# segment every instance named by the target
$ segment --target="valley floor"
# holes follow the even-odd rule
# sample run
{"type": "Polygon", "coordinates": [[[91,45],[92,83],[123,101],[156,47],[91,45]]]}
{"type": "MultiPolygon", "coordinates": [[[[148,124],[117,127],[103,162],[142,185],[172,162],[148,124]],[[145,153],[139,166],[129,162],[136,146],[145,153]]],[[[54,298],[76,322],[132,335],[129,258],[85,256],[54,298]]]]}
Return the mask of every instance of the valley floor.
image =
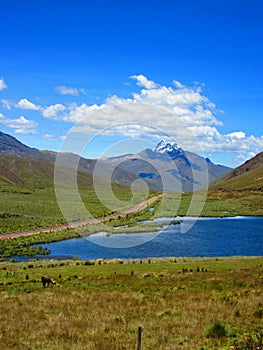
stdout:
{"type": "Polygon", "coordinates": [[[263,319],[262,303],[263,297],[263,257],[247,258],[236,257],[232,258],[190,259],[178,259],[174,258],[159,260],[152,259],[128,261],[115,260],[111,261],[32,261],[28,263],[0,263],[0,327],[1,349],[31,350],[35,349],[70,350],[90,349],[107,350],[136,349],[138,327],[142,325],[142,349],[146,350],[183,349],[181,350],[242,349],[262,349],[263,319]],[[57,284],[42,288],[41,275],[48,275],[55,279],[57,284]]]}

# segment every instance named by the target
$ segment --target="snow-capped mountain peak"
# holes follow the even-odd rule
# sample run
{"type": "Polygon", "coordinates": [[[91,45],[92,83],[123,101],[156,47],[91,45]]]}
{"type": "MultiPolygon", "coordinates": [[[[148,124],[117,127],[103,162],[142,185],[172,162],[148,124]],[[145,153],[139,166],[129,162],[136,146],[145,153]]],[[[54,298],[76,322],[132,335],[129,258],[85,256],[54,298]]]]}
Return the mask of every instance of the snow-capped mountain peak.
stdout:
{"type": "Polygon", "coordinates": [[[161,140],[155,147],[153,150],[154,152],[159,153],[168,153],[168,154],[181,152],[182,150],[176,143],[166,142],[165,140],[161,140]]]}

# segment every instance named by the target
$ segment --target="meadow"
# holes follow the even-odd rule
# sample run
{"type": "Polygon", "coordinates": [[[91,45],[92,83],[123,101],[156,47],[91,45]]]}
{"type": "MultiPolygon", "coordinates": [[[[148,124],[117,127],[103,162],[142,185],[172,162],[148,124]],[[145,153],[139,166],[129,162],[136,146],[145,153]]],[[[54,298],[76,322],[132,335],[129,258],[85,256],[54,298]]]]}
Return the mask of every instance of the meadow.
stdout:
{"type": "MultiPolygon", "coordinates": [[[[39,188],[29,188],[21,186],[9,186],[5,185],[0,187],[0,234],[43,227],[50,227],[66,223],[65,219],[61,213],[53,187],[39,188]]],[[[220,193],[211,193],[206,197],[204,206],[201,212],[201,216],[211,217],[234,216],[238,215],[259,216],[263,216],[263,198],[261,193],[246,192],[220,193]]],[[[196,208],[199,215],[199,208],[203,206],[204,199],[202,194],[195,194],[195,207],[190,213],[188,213],[189,205],[192,198],[192,194],[185,194],[181,195],[171,193],[166,195],[165,204],[160,213],[152,213],[152,216],[175,216],[194,215],[196,208]],[[178,209],[174,208],[175,204],[178,203],[178,209]]],[[[106,215],[112,214],[112,210],[102,204],[93,189],[80,188],[80,194],[84,204],[93,217],[102,217],[106,215]]],[[[131,191],[125,187],[117,187],[113,190],[117,198],[126,201],[130,201],[131,197],[131,191]]],[[[139,191],[134,200],[129,203],[130,207],[142,201],[139,191]]],[[[150,197],[156,193],[149,193],[150,197]]],[[[74,202],[71,207],[74,208],[74,202]]]]}
{"type": "MultiPolygon", "coordinates": [[[[40,188],[36,187],[30,188],[19,186],[1,186],[0,191],[0,233],[4,233],[37,228],[42,227],[48,227],[62,224],[66,222],[61,212],[53,187],[40,188]]],[[[80,189],[80,194],[84,203],[91,214],[95,217],[99,217],[110,214],[113,212],[101,204],[94,190],[90,189],[80,189]]],[[[131,193],[127,188],[123,189],[120,186],[115,192],[119,199],[128,201],[131,197],[131,193]]],[[[70,198],[70,190],[69,192],[69,199],[72,199],[72,195],[70,198]]],[[[72,203],[72,207],[74,207],[74,203],[72,203]]]]}
{"type": "MultiPolygon", "coordinates": [[[[194,194],[194,205],[191,211],[188,210],[192,199],[192,194],[184,194],[182,195],[170,193],[165,195],[165,200],[159,199],[155,204],[151,206],[152,212],[148,208],[139,213],[125,216],[116,220],[111,220],[107,222],[107,230],[109,233],[132,232],[130,233],[158,230],[158,225],[151,223],[147,225],[140,225],[140,221],[149,220],[152,218],[163,217],[184,216],[186,215],[193,216],[197,213],[206,217],[217,217],[243,215],[254,216],[263,216],[263,208],[262,195],[257,193],[245,193],[241,192],[231,196],[227,193],[209,195],[204,199],[202,193],[194,194]],[[117,230],[116,231],[116,227],[121,227],[117,230]],[[178,208],[174,208],[177,204],[178,208]]],[[[0,188],[0,234],[44,227],[50,227],[65,224],[66,221],[60,210],[53,187],[41,188],[28,188],[21,186],[9,186],[5,185],[0,188]]],[[[78,231],[72,229],[68,230],[53,231],[42,233],[32,236],[13,239],[8,241],[0,240],[0,256],[7,257],[27,255],[32,256],[36,254],[42,254],[47,255],[49,251],[38,246],[38,244],[58,241],[78,237],[84,235],[80,228],[78,231]]],[[[102,217],[114,213],[101,203],[94,190],[90,189],[80,188],[80,194],[82,199],[90,214],[96,217],[102,217]]],[[[142,201],[140,192],[139,191],[131,202],[131,191],[125,187],[117,186],[114,190],[117,198],[127,202],[131,207],[142,201]]],[[[99,225],[89,225],[83,228],[86,234],[92,234],[106,228],[99,225]]],[[[74,203],[70,202],[70,207],[74,208],[74,203]]],[[[149,193],[150,197],[156,193],[149,193]]],[[[70,190],[68,194],[70,196],[70,190]]]]}
{"type": "Polygon", "coordinates": [[[13,349],[22,350],[26,349],[79,350],[88,349],[112,350],[137,349],[137,327],[142,326],[142,349],[147,350],[157,349],[162,350],[167,349],[198,350],[222,349],[247,350],[262,349],[263,319],[263,257],[248,258],[234,257],[232,258],[196,259],[171,258],[161,259],[148,259],[124,261],[117,260],[105,261],[101,259],[96,261],[54,261],[34,260],[27,263],[0,263],[0,328],[1,348],[6,350],[13,349]],[[41,275],[48,275],[55,279],[57,284],[42,288],[41,275]]]}

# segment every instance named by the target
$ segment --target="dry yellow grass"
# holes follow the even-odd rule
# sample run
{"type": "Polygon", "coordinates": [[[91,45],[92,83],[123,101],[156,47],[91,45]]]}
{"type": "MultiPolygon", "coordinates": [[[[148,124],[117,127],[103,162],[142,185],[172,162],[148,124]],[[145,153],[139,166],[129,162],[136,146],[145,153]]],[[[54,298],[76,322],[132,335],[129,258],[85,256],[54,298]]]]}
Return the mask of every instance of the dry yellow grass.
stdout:
{"type": "Polygon", "coordinates": [[[5,265],[0,275],[1,286],[0,313],[0,336],[1,350],[17,349],[79,350],[88,349],[113,350],[136,349],[137,337],[137,329],[139,325],[143,327],[142,340],[142,350],[158,349],[162,350],[179,349],[185,350],[218,349],[231,349],[234,343],[250,334],[263,333],[262,299],[263,301],[263,259],[246,259],[204,260],[158,263],[86,266],[80,262],[73,262],[60,267],[60,263],[53,263],[53,268],[39,262],[35,263],[33,268],[29,269],[26,264],[5,265]],[[227,337],[211,338],[206,336],[205,328],[216,321],[223,325],[227,331],[227,337]],[[55,287],[42,288],[39,278],[44,271],[57,278],[58,283],[55,287]]]}

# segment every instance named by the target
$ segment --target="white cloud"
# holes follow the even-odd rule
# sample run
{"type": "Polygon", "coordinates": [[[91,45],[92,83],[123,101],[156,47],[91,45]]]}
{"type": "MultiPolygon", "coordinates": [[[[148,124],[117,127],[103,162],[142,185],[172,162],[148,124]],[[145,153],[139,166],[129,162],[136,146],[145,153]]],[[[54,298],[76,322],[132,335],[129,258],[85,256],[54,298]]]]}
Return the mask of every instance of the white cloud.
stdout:
{"type": "Polygon", "coordinates": [[[19,118],[15,119],[6,118],[3,114],[0,114],[0,124],[15,130],[14,133],[17,134],[35,134],[37,133],[36,126],[37,128],[37,124],[35,121],[26,119],[24,116],[20,116],[19,118]]]}
{"type": "Polygon", "coordinates": [[[49,140],[54,140],[58,138],[54,135],[49,134],[45,134],[44,137],[45,138],[49,140]]]}
{"type": "Polygon", "coordinates": [[[8,100],[2,99],[1,101],[3,105],[4,108],[8,110],[11,110],[12,108],[13,107],[24,110],[28,110],[41,111],[42,109],[42,107],[33,103],[26,98],[22,98],[24,99],[21,99],[16,103],[13,102],[8,100]]]}
{"type": "Polygon", "coordinates": [[[238,132],[234,132],[227,135],[228,136],[233,139],[243,139],[247,136],[246,135],[243,131],[236,131],[238,132]]]}
{"type": "Polygon", "coordinates": [[[66,107],[61,104],[54,104],[56,105],[52,105],[44,109],[43,108],[42,114],[45,118],[55,120],[67,120],[65,112],[66,111],[66,107]]]}
{"type": "Polygon", "coordinates": [[[16,105],[16,108],[19,108],[25,110],[32,110],[39,111],[43,108],[40,106],[36,105],[28,100],[29,99],[23,98],[25,99],[21,99],[16,105]]]}
{"type": "Polygon", "coordinates": [[[7,88],[7,84],[5,82],[3,78],[0,78],[0,91],[1,91],[7,88]]]}
{"type": "Polygon", "coordinates": [[[8,110],[11,110],[12,102],[8,101],[9,100],[2,99],[1,101],[3,105],[4,108],[8,110]]]}
{"type": "Polygon", "coordinates": [[[180,88],[180,89],[184,87],[184,85],[180,82],[176,80],[173,80],[173,84],[178,88],[180,88]]]}
{"type": "MultiPolygon", "coordinates": [[[[79,106],[73,105],[70,107],[70,111],[68,115],[68,121],[70,121],[76,123],[83,121],[85,123],[86,123],[87,117],[96,111],[101,110],[103,109],[104,105],[99,106],[96,104],[89,106],[84,103],[83,104],[79,106]]],[[[88,120],[91,123],[93,123],[92,118],[88,120]]],[[[97,120],[96,121],[99,125],[100,121],[101,120],[97,120]]]]}
{"type": "Polygon", "coordinates": [[[136,75],[130,76],[130,78],[136,80],[137,82],[136,84],[139,86],[143,87],[147,89],[152,89],[157,87],[157,84],[153,81],[147,79],[144,75],[140,74],[141,75],[136,75]]]}
{"type": "Polygon", "coordinates": [[[80,88],[75,88],[64,86],[58,86],[54,88],[54,90],[63,95],[79,96],[77,95],[81,94],[85,94],[86,93],[84,89],[80,88]]]}
{"type": "Polygon", "coordinates": [[[191,87],[184,85],[178,81],[173,81],[173,86],[162,86],[148,79],[142,75],[134,75],[129,78],[135,80],[142,89],[136,93],[132,93],[132,98],[125,98],[115,95],[108,97],[102,105],[73,104],[67,107],[60,104],[49,106],[42,111],[43,116],[50,119],[76,123],[70,131],[94,135],[98,133],[110,134],[115,132],[130,137],[150,135],[156,139],[168,135],[185,149],[195,152],[199,149],[206,153],[233,153],[237,155],[241,154],[246,159],[250,154],[259,153],[263,148],[263,137],[247,136],[244,131],[236,131],[226,134],[221,134],[219,127],[223,125],[216,115],[223,112],[217,110],[215,104],[208,99],[197,84],[191,87]]]}

